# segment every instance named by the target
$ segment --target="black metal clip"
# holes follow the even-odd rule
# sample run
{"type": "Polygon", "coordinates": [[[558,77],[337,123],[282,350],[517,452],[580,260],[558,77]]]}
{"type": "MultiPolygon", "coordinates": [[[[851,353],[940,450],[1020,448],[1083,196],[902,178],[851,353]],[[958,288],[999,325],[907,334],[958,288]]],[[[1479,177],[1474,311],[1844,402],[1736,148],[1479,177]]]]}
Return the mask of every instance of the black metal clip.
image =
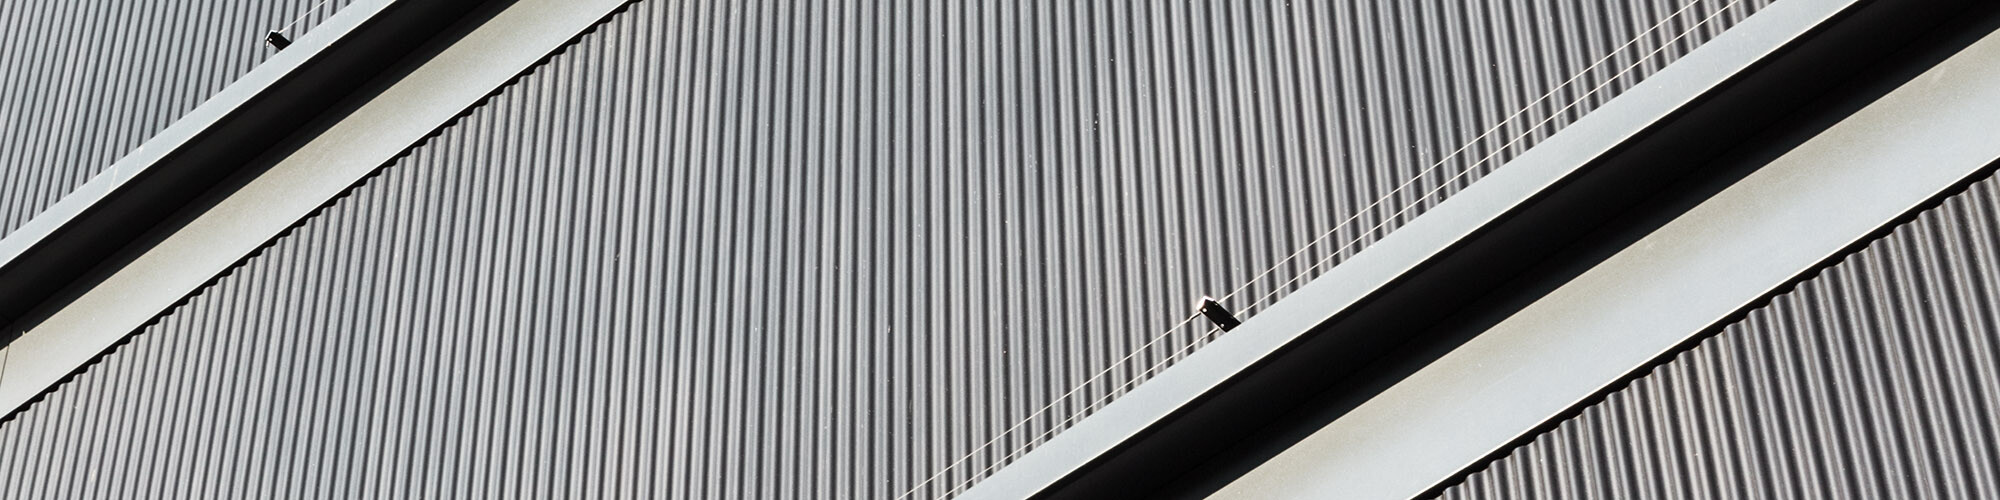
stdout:
{"type": "Polygon", "coordinates": [[[293,43],[293,42],[278,31],[272,31],[267,34],[265,41],[277,50],[283,50],[293,43]]]}
{"type": "Polygon", "coordinates": [[[1224,331],[1229,331],[1242,324],[1234,315],[1218,302],[1208,297],[1203,297],[1200,307],[1200,312],[1224,331]]]}

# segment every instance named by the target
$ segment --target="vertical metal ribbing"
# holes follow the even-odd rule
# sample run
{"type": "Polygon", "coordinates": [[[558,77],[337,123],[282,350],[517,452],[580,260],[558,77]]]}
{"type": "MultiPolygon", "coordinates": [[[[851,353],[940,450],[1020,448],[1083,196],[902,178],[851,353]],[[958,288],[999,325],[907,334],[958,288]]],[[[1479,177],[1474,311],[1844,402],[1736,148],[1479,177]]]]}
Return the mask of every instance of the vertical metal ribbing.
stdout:
{"type": "MultiPolygon", "coordinates": [[[[1219,335],[1202,324],[1173,329],[1199,298],[1246,286],[1226,304],[1246,318],[1767,2],[1661,0],[1610,5],[1579,0],[1529,6],[1483,0],[1419,6],[1392,2],[635,2],[267,248],[0,429],[0,484],[113,484],[150,497],[237,492],[244,496],[404,494],[424,496],[941,497],[963,489],[1219,335]]],[[[87,493],[49,485],[37,497],[87,493]]]]}
{"type": "Polygon", "coordinates": [[[1991,334],[2000,324],[2000,231],[2000,179],[1983,180],[1773,299],[1738,322],[1635,379],[1534,440],[1489,463],[1441,493],[1444,498],[1547,497],[1582,498],[1646,496],[1724,498],[1934,497],[1977,498],[2000,495],[2000,432],[1990,418],[2000,406],[2000,345],[1991,334]]]}
{"type": "Polygon", "coordinates": [[[299,18],[290,31],[294,37],[314,27],[352,0],[257,0],[253,1],[179,0],[98,6],[90,2],[17,2],[0,7],[0,115],[0,237],[12,232],[263,61],[274,51],[261,41],[264,33],[299,18]]]}

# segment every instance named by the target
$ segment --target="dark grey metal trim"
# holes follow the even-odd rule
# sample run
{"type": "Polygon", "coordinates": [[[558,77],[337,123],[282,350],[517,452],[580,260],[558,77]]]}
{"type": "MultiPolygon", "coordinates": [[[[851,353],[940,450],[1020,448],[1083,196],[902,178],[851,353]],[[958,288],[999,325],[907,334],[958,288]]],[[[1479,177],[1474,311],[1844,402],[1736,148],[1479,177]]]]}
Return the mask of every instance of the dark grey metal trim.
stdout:
{"type": "Polygon", "coordinates": [[[1338,490],[1346,498],[1405,498],[1418,495],[1541,425],[1634,370],[1731,317],[1754,302],[1975,175],[2000,156],[2000,37],[1989,36],[1810,140],[1361,405],[1218,492],[1219,497],[1303,498],[1338,490]]]}
{"type": "Polygon", "coordinates": [[[0,267],[9,267],[31,248],[79,219],[87,210],[149,170],[157,167],[169,153],[187,146],[203,131],[214,126],[261,94],[267,92],[286,76],[295,72],[325,51],[337,40],[348,36],[366,22],[382,14],[393,2],[385,0],[362,0],[332,16],[319,28],[300,37],[290,50],[280,51],[263,64],[254,69],[96,176],[87,183],[0,241],[0,267]]]}
{"type": "MultiPolygon", "coordinates": [[[[1244,382],[1246,375],[1268,370],[1274,360],[1315,356],[1298,354],[1307,339],[1326,344],[1315,332],[1337,319],[1380,306],[1386,293],[1408,295],[1410,277],[1427,272],[1483,234],[1521,230],[1495,229],[1514,224],[1524,211],[1559,212],[1549,200],[1576,196],[1575,192],[1604,192],[1604,183],[1584,179],[1603,176],[1593,167],[1625,152],[1665,123],[1699,110],[1714,94],[1764,67],[1810,35],[1854,17],[1857,11],[1874,12],[1873,17],[1894,18],[1895,9],[1865,9],[1867,2],[1800,0],[1775,4],[1712,41],[1470,188],[1398,231],[1209,346],[979,484],[969,493],[982,499],[1050,494],[1124,449],[1153,440],[1162,428],[1202,426],[1210,416],[1187,417],[1237,392],[1257,392],[1258,382],[1244,382]]],[[[1670,179],[1672,167],[1652,166],[1657,172],[1630,175],[1670,179]]]]}
{"type": "MultiPolygon", "coordinates": [[[[394,1],[364,0],[343,9],[320,25],[154,136],[0,241],[0,324],[12,323],[155,225],[309,123],[485,0],[394,1]]],[[[12,338],[14,331],[0,331],[0,343],[12,338]]]]}
{"type": "MultiPolygon", "coordinates": [[[[24,333],[4,348],[9,361],[0,375],[0,409],[12,412],[139,327],[354,184],[627,2],[623,0],[518,0],[388,86],[184,224],[174,228],[149,247],[61,305],[44,305],[48,310],[20,327],[24,333]]],[[[310,35],[285,52],[304,54],[310,35]]],[[[178,130],[180,135],[199,135],[199,131],[178,130]]],[[[62,230],[44,229],[41,234],[60,234],[62,230]]]]}
{"type": "Polygon", "coordinates": [[[1994,370],[2000,350],[1991,332],[2000,331],[2000,234],[2000,183],[1987,170],[1967,186],[1838,259],[1778,291],[1739,318],[1635,372],[1547,428],[1424,497],[1457,500],[1504,498],[1823,498],[1840,496],[1878,498],[2000,498],[2000,440],[1989,424],[2000,397],[1994,370]]]}

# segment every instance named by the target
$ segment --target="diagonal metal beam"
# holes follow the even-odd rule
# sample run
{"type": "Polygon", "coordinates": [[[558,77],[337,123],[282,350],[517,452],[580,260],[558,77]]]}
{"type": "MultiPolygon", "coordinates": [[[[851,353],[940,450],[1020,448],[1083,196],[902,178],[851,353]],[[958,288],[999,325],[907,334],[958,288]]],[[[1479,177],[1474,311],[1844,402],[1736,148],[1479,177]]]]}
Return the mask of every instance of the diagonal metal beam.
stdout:
{"type": "MultiPolygon", "coordinates": [[[[15,324],[25,332],[5,348],[8,361],[0,378],[0,408],[14,411],[241,260],[309,214],[619,8],[627,0],[517,0],[342,115],[234,189],[145,246],[73,296],[43,306],[15,324]]],[[[300,51],[310,34],[286,52],[300,51]]]]}
{"type": "Polygon", "coordinates": [[[1227,498],[1316,498],[1337,490],[1343,498],[1406,498],[1418,495],[1552,419],[1639,367],[1710,329],[1897,220],[1947,193],[2000,160],[2000,36],[1988,36],[1765,166],[1359,406],[1227,486],[1215,496],[1227,498]]]}
{"type": "MultiPolygon", "coordinates": [[[[296,131],[304,129],[351,94],[366,93],[368,80],[394,69],[394,63],[481,4],[484,0],[447,0],[425,1],[362,0],[345,7],[287,49],[277,53],[21,227],[0,239],[0,325],[12,323],[74,282],[87,279],[90,270],[162,223],[172,223],[172,214],[237,172],[296,131]]],[[[0,331],[0,344],[12,339],[16,331],[0,331]]]]}
{"type": "Polygon", "coordinates": [[[1771,5],[1385,238],[1151,380],[977,484],[967,495],[972,498],[1011,498],[1041,495],[1087,497],[1127,491],[1140,481],[1161,482],[1269,421],[1305,394],[1314,393],[1402,342],[1401,333],[1423,328],[1481,295],[1604,220],[1789,112],[1866,64],[1950,14],[1960,2],[1866,2],[1835,0],[1792,0],[1771,5]]]}

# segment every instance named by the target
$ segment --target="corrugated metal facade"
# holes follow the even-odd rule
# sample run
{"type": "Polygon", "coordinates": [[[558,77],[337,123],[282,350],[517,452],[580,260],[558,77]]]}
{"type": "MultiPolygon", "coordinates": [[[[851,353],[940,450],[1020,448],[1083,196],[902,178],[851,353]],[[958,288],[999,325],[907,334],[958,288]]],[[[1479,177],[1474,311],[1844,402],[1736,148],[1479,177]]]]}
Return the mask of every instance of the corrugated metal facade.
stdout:
{"type": "Polygon", "coordinates": [[[0,483],[19,496],[410,496],[939,497],[962,489],[1202,344],[1213,331],[1186,318],[1198,297],[1250,284],[1228,302],[1253,313],[1344,257],[1763,6],[1763,1],[1668,1],[1458,2],[1417,9],[1402,2],[1025,3],[641,2],[620,13],[49,394],[0,428],[0,483]]]}
{"type": "Polygon", "coordinates": [[[1782,295],[1667,363],[1656,368],[1444,492],[1451,498],[2000,498],[2000,438],[1994,417],[2000,406],[2000,262],[2000,181],[1988,178],[1782,295]]]}
{"type": "Polygon", "coordinates": [[[0,237],[12,232],[259,64],[274,51],[262,41],[267,32],[284,27],[294,39],[354,0],[150,0],[144,1],[0,1],[0,237]]]}

